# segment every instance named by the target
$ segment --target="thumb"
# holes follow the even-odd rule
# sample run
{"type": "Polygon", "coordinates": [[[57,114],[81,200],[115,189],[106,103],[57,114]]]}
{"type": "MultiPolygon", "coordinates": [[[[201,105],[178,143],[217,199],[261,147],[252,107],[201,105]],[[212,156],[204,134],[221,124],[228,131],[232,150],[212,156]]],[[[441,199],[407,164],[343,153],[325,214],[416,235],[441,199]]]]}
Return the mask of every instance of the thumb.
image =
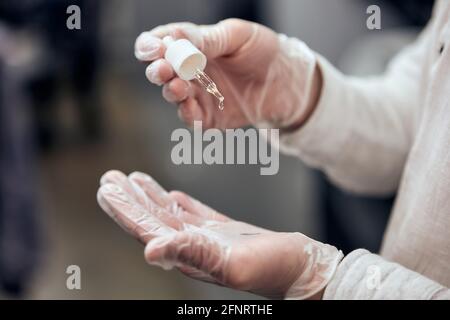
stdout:
{"type": "Polygon", "coordinates": [[[177,23],[159,27],[152,32],[156,36],[163,37],[169,35],[176,39],[187,39],[190,41],[209,58],[215,58],[230,55],[239,50],[251,37],[255,29],[256,24],[246,21],[238,19],[227,19],[213,25],[196,25],[188,23],[177,23]]]}
{"type": "Polygon", "coordinates": [[[174,267],[190,267],[200,271],[221,283],[224,283],[226,279],[226,267],[230,249],[226,246],[221,245],[216,241],[203,234],[186,231],[175,234],[159,237],[152,240],[148,243],[145,249],[145,255],[146,261],[150,264],[159,266],[165,269],[170,269],[174,267]]]}

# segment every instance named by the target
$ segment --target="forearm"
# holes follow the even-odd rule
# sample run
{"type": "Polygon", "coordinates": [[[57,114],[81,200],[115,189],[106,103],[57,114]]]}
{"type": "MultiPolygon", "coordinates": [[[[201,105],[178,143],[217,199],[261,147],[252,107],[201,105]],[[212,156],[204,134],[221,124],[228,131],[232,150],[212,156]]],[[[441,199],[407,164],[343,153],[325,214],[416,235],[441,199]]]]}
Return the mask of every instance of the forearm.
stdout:
{"type": "Polygon", "coordinates": [[[301,127],[296,130],[282,131],[279,148],[286,153],[298,157],[311,166],[323,170],[337,185],[354,192],[373,194],[386,194],[394,191],[397,187],[405,161],[413,139],[420,103],[420,68],[416,61],[421,56],[422,44],[405,51],[396,61],[393,68],[383,76],[368,78],[354,78],[345,76],[338,71],[323,58],[318,57],[318,65],[321,71],[320,82],[322,84],[318,101],[306,119],[301,119],[297,122],[301,127]]]}
{"type": "Polygon", "coordinates": [[[334,276],[327,286],[323,295],[323,299],[385,299],[450,299],[450,290],[426,277],[402,266],[398,264],[387,261],[378,255],[372,254],[365,250],[360,249],[352,252],[340,263],[334,276]]]}

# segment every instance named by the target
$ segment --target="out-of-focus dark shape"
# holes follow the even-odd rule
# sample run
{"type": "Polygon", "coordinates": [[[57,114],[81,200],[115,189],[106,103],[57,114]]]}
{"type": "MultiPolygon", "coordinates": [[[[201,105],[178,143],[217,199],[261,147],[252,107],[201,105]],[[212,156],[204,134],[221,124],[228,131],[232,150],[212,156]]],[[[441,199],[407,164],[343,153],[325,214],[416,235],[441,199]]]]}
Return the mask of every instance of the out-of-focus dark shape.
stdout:
{"type": "Polygon", "coordinates": [[[239,1],[229,1],[219,2],[223,5],[218,18],[220,20],[225,19],[230,17],[243,19],[260,23],[264,23],[261,20],[261,2],[258,0],[243,0],[239,1]]]}
{"type": "Polygon", "coordinates": [[[97,70],[99,49],[98,44],[98,1],[93,0],[60,1],[49,1],[41,20],[37,22],[41,29],[44,37],[47,50],[46,59],[43,63],[46,67],[41,74],[31,81],[30,88],[36,104],[36,115],[38,120],[40,141],[43,146],[51,146],[55,133],[53,118],[55,107],[52,103],[56,93],[61,89],[61,83],[70,87],[74,94],[74,101],[79,112],[81,129],[86,138],[93,139],[99,135],[100,124],[99,100],[96,93],[95,78],[97,70]],[[72,4],[77,4],[81,9],[81,20],[82,26],[81,30],[70,30],[65,28],[67,15],[66,8],[72,4]],[[55,28],[55,23],[61,27],[55,28]]]}
{"type": "Polygon", "coordinates": [[[29,81],[28,87],[35,111],[34,115],[35,119],[38,141],[41,147],[47,149],[53,146],[59,135],[55,101],[58,92],[66,88],[70,89],[73,94],[73,99],[79,116],[80,130],[83,136],[89,140],[97,138],[100,133],[100,102],[96,88],[96,78],[99,60],[98,28],[99,20],[99,0],[26,0],[24,1],[5,1],[0,6],[0,19],[16,29],[29,30],[36,34],[41,40],[41,44],[44,51],[38,64],[39,70],[29,81]],[[69,30],[66,26],[66,20],[69,16],[66,11],[69,5],[78,5],[81,10],[81,30],[69,30]]]}
{"type": "Polygon", "coordinates": [[[391,5],[402,19],[405,20],[406,25],[413,26],[422,27],[427,23],[430,18],[433,5],[436,0],[423,0],[419,1],[415,0],[384,0],[381,2],[391,5]]]}
{"type": "Polygon", "coordinates": [[[97,38],[99,5],[99,1],[75,0],[25,0],[17,1],[8,0],[0,2],[0,163],[0,287],[9,294],[20,297],[27,288],[34,269],[38,264],[41,243],[40,239],[33,176],[34,142],[45,148],[53,147],[58,137],[57,105],[55,101],[60,91],[67,88],[72,90],[74,102],[77,108],[82,135],[90,140],[99,136],[100,126],[99,103],[95,88],[95,79],[97,68],[99,51],[97,38]],[[82,30],[70,30],[66,27],[67,7],[74,4],[81,8],[82,30]]]}
{"type": "MultiPolygon", "coordinates": [[[[23,92],[24,82],[23,74],[16,65],[11,66],[7,63],[13,54],[18,54],[8,42],[9,33],[0,23],[0,289],[15,297],[20,297],[25,289],[38,263],[40,248],[38,220],[34,194],[34,183],[32,167],[34,153],[29,120],[27,116],[29,106],[23,92]]],[[[16,58],[14,62],[20,62],[16,58]]]]}

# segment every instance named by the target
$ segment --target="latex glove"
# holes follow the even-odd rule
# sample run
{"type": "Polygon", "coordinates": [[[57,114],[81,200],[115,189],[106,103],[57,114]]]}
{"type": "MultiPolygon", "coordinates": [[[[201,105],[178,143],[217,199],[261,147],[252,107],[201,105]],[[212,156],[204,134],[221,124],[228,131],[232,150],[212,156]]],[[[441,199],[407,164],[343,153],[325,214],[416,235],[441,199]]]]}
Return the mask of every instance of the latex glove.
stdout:
{"type": "Polygon", "coordinates": [[[321,78],[316,63],[315,54],[301,41],[278,34],[261,25],[237,19],[227,19],[215,25],[199,26],[188,23],[177,23],[160,26],[148,32],[142,33],[137,39],[135,45],[135,55],[139,60],[150,63],[146,70],[146,77],[154,84],[163,85],[163,96],[170,102],[176,102],[179,106],[179,116],[190,126],[194,120],[203,120],[203,127],[236,128],[251,124],[259,127],[286,128],[303,123],[314,108],[320,92],[321,78]],[[218,110],[216,99],[205,91],[195,80],[188,82],[177,77],[169,63],[164,59],[165,47],[161,39],[170,34],[174,39],[187,38],[207,56],[208,62],[205,71],[214,81],[225,98],[225,107],[223,111],[218,110]]]}
{"type": "Polygon", "coordinates": [[[303,299],[313,296],[325,287],[333,275],[343,254],[334,247],[315,241],[299,233],[284,233],[274,232],[230,219],[183,193],[175,191],[168,193],[150,177],[142,173],[134,173],[127,177],[122,172],[111,171],[102,176],[98,197],[99,204],[123,228],[146,245],[145,256],[148,263],[168,269],[175,267],[191,277],[250,292],[271,298],[303,299]]]}

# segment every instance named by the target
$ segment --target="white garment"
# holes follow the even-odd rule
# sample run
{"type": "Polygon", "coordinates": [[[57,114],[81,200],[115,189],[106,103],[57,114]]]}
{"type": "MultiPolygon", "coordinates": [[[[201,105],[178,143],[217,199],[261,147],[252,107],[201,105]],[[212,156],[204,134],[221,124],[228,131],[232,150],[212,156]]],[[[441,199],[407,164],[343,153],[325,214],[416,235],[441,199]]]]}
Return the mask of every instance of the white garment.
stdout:
{"type": "Polygon", "coordinates": [[[281,150],[301,158],[308,164],[324,171],[339,186],[352,192],[377,195],[391,193],[399,188],[397,199],[384,240],[381,256],[375,255],[363,250],[357,250],[349,254],[342,262],[324,294],[324,299],[426,299],[439,298],[450,299],[450,202],[450,1],[445,0],[437,2],[432,20],[414,45],[406,49],[393,60],[388,70],[383,76],[364,79],[344,76],[321,57],[319,63],[324,77],[324,86],[318,106],[306,124],[296,132],[283,135],[280,139],[281,150]]]}

